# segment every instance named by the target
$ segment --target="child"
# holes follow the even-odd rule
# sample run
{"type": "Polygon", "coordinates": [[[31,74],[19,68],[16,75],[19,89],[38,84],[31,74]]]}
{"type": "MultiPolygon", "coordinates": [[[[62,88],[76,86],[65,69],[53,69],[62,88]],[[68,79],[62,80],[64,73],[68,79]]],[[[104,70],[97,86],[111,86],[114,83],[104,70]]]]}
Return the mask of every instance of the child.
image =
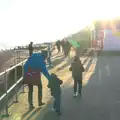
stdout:
{"type": "Polygon", "coordinates": [[[55,112],[57,112],[57,113],[60,117],[61,113],[60,109],[61,99],[61,89],[60,85],[63,83],[62,80],[59,79],[56,74],[52,73],[51,76],[51,80],[49,81],[48,88],[50,88],[51,92],[51,94],[54,98],[54,104],[53,109],[54,107],[55,112]]]}
{"type": "Polygon", "coordinates": [[[74,80],[74,92],[73,96],[76,97],[77,95],[77,85],[79,85],[78,93],[81,97],[82,83],[82,72],[84,72],[84,68],[83,65],[82,65],[80,60],[79,57],[75,56],[74,61],[71,65],[72,66],[68,69],[71,71],[72,71],[72,76],[74,80]]]}

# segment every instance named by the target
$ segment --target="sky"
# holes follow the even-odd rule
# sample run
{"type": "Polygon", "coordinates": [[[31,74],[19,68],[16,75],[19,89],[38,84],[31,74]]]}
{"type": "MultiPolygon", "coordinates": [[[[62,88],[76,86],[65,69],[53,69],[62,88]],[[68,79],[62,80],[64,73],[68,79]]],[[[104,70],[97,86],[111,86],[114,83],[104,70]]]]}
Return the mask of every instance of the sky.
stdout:
{"type": "Polygon", "coordinates": [[[88,25],[95,19],[107,19],[119,15],[119,1],[117,0],[65,0],[0,0],[0,45],[6,46],[10,46],[23,45],[28,44],[31,40],[35,43],[41,43],[45,42],[54,41],[58,39],[61,39],[71,34],[79,31],[87,25],[88,25]]]}

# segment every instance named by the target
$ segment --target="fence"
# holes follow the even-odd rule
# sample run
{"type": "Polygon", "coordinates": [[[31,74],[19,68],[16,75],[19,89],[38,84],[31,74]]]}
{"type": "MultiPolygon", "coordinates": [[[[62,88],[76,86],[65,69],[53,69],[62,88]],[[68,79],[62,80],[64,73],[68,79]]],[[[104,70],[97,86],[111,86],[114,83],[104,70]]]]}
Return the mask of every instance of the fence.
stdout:
{"type": "MultiPolygon", "coordinates": [[[[8,108],[11,101],[12,102],[15,98],[15,102],[18,102],[18,91],[22,90],[23,94],[24,92],[24,87],[26,87],[22,84],[24,71],[23,67],[25,62],[27,61],[27,59],[25,60],[24,61],[19,63],[12,67],[1,73],[0,72],[0,76],[3,76],[4,82],[3,80],[4,86],[2,86],[4,90],[1,96],[0,97],[0,110],[1,112],[4,108],[6,118],[8,116],[9,116],[8,108]],[[10,81],[8,76],[9,72],[13,71],[14,69],[14,78],[13,83],[9,88],[9,81],[10,81]],[[20,66],[22,67],[22,72],[21,76],[23,77],[18,76],[17,71],[17,67],[20,66]]],[[[53,51],[54,47],[54,46],[53,44],[50,50],[51,51],[53,51]]]]}

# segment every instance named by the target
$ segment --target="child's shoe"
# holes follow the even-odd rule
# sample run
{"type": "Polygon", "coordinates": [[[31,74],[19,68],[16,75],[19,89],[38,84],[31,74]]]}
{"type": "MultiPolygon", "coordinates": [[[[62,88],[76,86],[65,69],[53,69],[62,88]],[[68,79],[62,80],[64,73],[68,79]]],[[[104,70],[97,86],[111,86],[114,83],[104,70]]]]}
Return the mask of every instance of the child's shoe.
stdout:
{"type": "Polygon", "coordinates": [[[77,97],[77,93],[75,93],[74,92],[73,97],[77,97]]]}
{"type": "Polygon", "coordinates": [[[54,108],[52,108],[52,111],[56,112],[56,109],[54,108]]]}
{"type": "Polygon", "coordinates": [[[61,116],[63,114],[58,110],[54,111],[59,115],[57,116],[61,116]]]}

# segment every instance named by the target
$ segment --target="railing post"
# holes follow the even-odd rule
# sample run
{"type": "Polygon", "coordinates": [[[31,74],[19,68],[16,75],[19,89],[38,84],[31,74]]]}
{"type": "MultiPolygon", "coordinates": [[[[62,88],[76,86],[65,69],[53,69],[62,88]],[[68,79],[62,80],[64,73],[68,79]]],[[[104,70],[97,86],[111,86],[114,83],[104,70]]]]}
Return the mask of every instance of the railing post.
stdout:
{"type": "MultiPolygon", "coordinates": [[[[22,62],[22,76],[24,79],[24,67],[22,62]]],[[[23,93],[25,93],[24,84],[23,85],[23,93]]]]}
{"type": "Polygon", "coordinates": [[[20,62],[20,49],[19,51],[19,64],[20,62]]]}
{"type": "Polygon", "coordinates": [[[8,85],[7,74],[6,70],[4,76],[5,84],[4,82],[5,87],[5,91],[6,95],[5,100],[5,112],[6,112],[4,116],[2,117],[7,117],[12,114],[8,112],[8,91],[7,93],[8,85]]]}
{"type": "Polygon", "coordinates": [[[14,66],[16,64],[15,57],[14,55],[14,66]]]}
{"type": "Polygon", "coordinates": [[[17,65],[19,62],[19,53],[17,49],[17,65]]]}
{"type": "MultiPolygon", "coordinates": [[[[17,91],[17,87],[16,85],[15,92],[15,96],[16,100],[15,101],[16,103],[19,102],[18,99],[17,91]]],[[[17,67],[15,67],[15,72],[14,76],[15,80],[15,84],[17,81],[17,67]]]]}

